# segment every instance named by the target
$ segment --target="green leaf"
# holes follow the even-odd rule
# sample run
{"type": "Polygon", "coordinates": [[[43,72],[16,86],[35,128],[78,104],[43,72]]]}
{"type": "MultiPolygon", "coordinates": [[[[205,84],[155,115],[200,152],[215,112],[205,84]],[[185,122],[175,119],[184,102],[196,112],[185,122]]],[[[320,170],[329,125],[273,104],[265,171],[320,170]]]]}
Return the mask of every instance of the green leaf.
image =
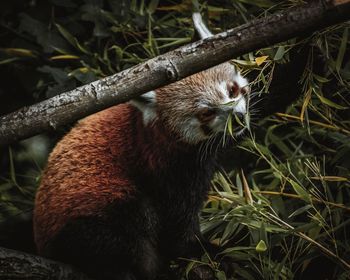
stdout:
{"type": "Polygon", "coordinates": [[[224,241],[230,238],[235,231],[239,225],[236,220],[237,219],[231,219],[227,225],[222,236],[222,240],[224,241]]]}
{"type": "Polygon", "coordinates": [[[255,250],[255,248],[254,247],[244,246],[234,246],[236,247],[231,247],[226,249],[219,254],[221,255],[225,255],[234,253],[238,251],[242,251],[255,250]]]}
{"type": "Polygon", "coordinates": [[[75,47],[76,46],[75,42],[76,38],[72,35],[62,26],[58,24],[56,24],[56,28],[57,27],[59,31],[62,35],[69,43],[75,47]]]}
{"type": "Polygon", "coordinates": [[[89,51],[82,46],[75,37],[68,32],[64,27],[56,23],[56,26],[63,37],[73,46],[77,49],[86,54],[89,54],[89,51]]]}
{"type": "Polygon", "coordinates": [[[344,28],[344,31],[342,36],[341,45],[340,45],[336,61],[336,69],[338,73],[339,73],[343,61],[347,46],[348,42],[348,28],[344,28]]]}
{"type": "Polygon", "coordinates": [[[226,279],[226,274],[222,271],[217,271],[215,274],[216,278],[219,280],[226,280],[227,278],[226,279]]]}
{"type": "Polygon", "coordinates": [[[18,185],[17,182],[15,168],[14,161],[13,152],[11,147],[8,147],[9,154],[10,170],[10,176],[12,183],[15,183],[13,184],[18,185]]]}
{"type": "Polygon", "coordinates": [[[227,129],[229,133],[231,136],[232,138],[233,136],[233,129],[232,118],[232,114],[229,114],[227,121],[227,129]]]}
{"type": "Polygon", "coordinates": [[[159,1],[160,0],[151,0],[148,6],[148,12],[151,14],[155,12],[157,7],[158,7],[159,1]]]}
{"type": "Polygon", "coordinates": [[[333,108],[343,110],[348,109],[348,107],[343,106],[336,103],[332,101],[317,93],[316,94],[320,101],[328,106],[333,107],[333,108]]]}
{"type": "Polygon", "coordinates": [[[221,172],[216,172],[215,175],[214,180],[219,183],[222,188],[223,188],[224,192],[230,193],[231,194],[233,193],[231,188],[232,186],[228,180],[226,178],[221,172]]]}
{"type": "Polygon", "coordinates": [[[276,53],[274,57],[274,60],[277,61],[283,58],[283,57],[285,53],[285,47],[283,46],[279,46],[276,53]]]}
{"type": "Polygon", "coordinates": [[[289,181],[293,188],[296,193],[304,200],[308,202],[311,202],[311,199],[309,193],[303,188],[305,187],[303,187],[296,182],[292,180],[289,180],[289,181]]]}
{"type": "Polygon", "coordinates": [[[78,56],[66,54],[64,55],[57,55],[50,57],[50,60],[76,60],[81,59],[78,56]]]}
{"type": "Polygon", "coordinates": [[[298,215],[303,213],[307,211],[311,208],[313,208],[313,206],[311,205],[307,205],[305,206],[304,206],[298,209],[288,216],[288,218],[291,218],[298,215]]]}
{"type": "Polygon", "coordinates": [[[193,268],[195,265],[197,263],[193,261],[189,263],[188,264],[186,267],[185,273],[186,277],[188,277],[189,273],[193,268]]]}
{"type": "Polygon", "coordinates": [[[278,262],[277,261],[277,265],[274,270],[274,278],[272,279],[276,280],[279,280],[280,278],[281,272],[283,271],[284,267],[285,264],[288,258],[290,257],[289,254],[286,254],[283,259],[282,261],[278,262]]]}
{"type": "Polygon", "coordinates": [[[267,247],[265,241],[261,240],[260,241],[257,245],[255,249],[258,253],[264,253],[267,249],[267,247]]]}
{"type": "Polygon", "coordinates": [[[318,75],[314,73],[313,72],[313,76],[318,82],[323,83],[325,83],[330,81],[331,80],[324,77],[318,75]]]}
{"type": "Polygon", "coordinates": [[[21,58],[15,57],[13,58],[7,58],[9,59],[0,60],[0,65],[3,65],[11,63],[16,61],[21,60],[21,58]]]}
{"type": "Polygon", "coordinates": [[[238,124],[243,127],[245,127],[245,126],[237,115],[238,114],[234,114],[235,119],[238,124]]]}
{"type": "Polygon", "coordinates": [[[9,56],[16,57],[35,57],[36,55],[34,51],[29,49],[19,48],[0,48],[0,52],[3,52],[9,56]]]}

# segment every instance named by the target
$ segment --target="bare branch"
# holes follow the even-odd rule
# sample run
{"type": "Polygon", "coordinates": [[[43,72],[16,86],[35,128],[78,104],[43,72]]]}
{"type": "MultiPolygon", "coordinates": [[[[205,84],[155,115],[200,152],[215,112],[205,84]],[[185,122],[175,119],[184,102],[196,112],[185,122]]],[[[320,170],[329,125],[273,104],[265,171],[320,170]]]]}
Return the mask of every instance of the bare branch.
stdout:
{"type": "Polygon", "coordinates": [[[24,280],[28,279],[47,280],[45,279],[60,280],[88,280],[89,278],[81,273],[70,266],[57,262],[33,255],[0,247],[0,279],[5,279],[9,280],[16,279],[20,279],[24,280]]]}
{"type": "Polygon", "coordinates": [[[320,0],[316,1],[309,1],[308,4],[280,12],[265,18],[259,19],[227,31],[182,47],[116,74],[61,94],[37,104],[23,108],[13,113],[0,117],[0,145],[2,145],[40,133],[77,120],[88,115],[116,104],[125,102],[143,93],[160,87],[248,52],[275,44],[297,36],[301,36],[307,33],[350,19],[350,0],[320,0]]]}

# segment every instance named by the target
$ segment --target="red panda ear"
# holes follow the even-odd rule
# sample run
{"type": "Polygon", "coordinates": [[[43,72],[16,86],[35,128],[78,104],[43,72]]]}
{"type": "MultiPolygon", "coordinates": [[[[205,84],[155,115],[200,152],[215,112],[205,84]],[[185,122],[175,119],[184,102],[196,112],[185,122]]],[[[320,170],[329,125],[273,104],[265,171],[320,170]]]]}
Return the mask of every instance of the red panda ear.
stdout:
{"type": "Polygon", "coordinates": [[[209,37],[213,35],[204,23],[201,14],[198,12],[194,12],[192,16],[194,27],[196,32],[199,34],[201,40],[209,37]]]}
{"type": "Polygon", "coordinates": [[[144,124],[146,125],[152,121],[156,118],[156,93],[155,91],[151,91],[131,100],[130,103],[141,111],[143,115],[144,124]]]}

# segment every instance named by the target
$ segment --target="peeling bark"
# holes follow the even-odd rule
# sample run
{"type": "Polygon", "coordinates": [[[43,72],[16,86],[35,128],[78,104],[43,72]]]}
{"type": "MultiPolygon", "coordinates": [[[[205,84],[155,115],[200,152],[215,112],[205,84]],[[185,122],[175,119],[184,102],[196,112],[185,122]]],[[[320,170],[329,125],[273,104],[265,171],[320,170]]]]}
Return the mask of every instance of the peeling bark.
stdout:
{"type": "Polygon", "coordinates": [[[307,33],[350,19],[350,0],[320,0],[310,1],[304,5],[277,13],[265,18],[259,19],[219,34],[212,37],[189,44],[135,66],[116,74],[61,94],[34,105],[26,107],[7,115],[0,117],[0,146],[46,131],[54,129],[62,125],[69,123],[106,108],[129,100],[141,94],[178,80],[248,52],[275,44],[297,36],[301,36],[307,33]]]}

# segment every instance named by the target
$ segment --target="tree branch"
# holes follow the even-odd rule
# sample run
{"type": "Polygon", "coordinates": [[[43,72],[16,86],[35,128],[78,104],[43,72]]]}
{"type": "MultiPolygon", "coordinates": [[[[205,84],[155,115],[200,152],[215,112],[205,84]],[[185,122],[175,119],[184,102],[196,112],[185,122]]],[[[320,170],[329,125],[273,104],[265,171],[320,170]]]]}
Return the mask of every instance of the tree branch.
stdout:
{"type": "Polygon", "coordinates": [[[70,266],[57,262],[52,261],[41,257],[21,252],[3,248],[0,247],[0,279],[15,280],[21,279],[23,280],[30,279],[45,280],[49,279],[56,280],[88,280],[89,278],[81,273],[70,266]]]}
{"type": "Polygon", "coordinates": [[[248,52],[265,47],[350,19],[350,0],[320,0],[310,1],[304,5],[277,13],[268,17],[256,20],[206,39],[189,44],[135,66],[116,74],[64,93],[34,105],[26,107],[7,115],[0,117],[0,145],[7,144],[72,122],[93,113],[119,103],[125,102],[141,94],[178,80],[248,52]]]}

